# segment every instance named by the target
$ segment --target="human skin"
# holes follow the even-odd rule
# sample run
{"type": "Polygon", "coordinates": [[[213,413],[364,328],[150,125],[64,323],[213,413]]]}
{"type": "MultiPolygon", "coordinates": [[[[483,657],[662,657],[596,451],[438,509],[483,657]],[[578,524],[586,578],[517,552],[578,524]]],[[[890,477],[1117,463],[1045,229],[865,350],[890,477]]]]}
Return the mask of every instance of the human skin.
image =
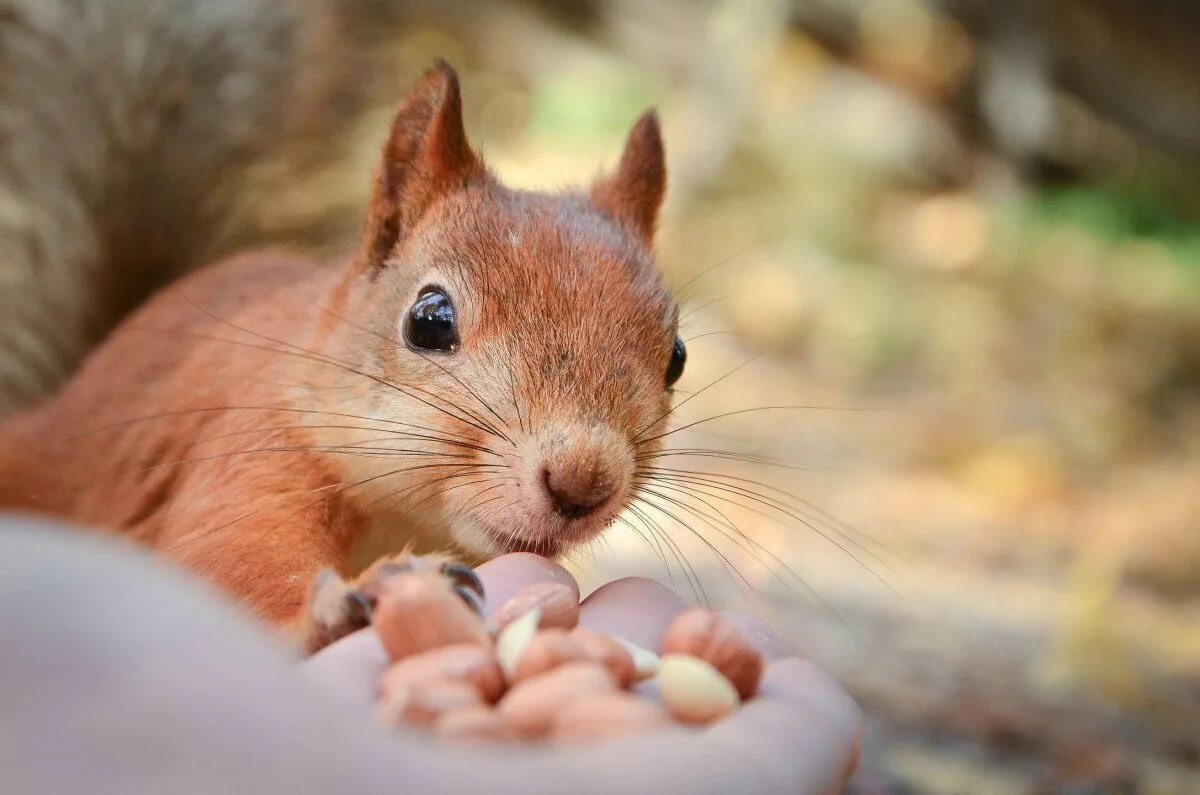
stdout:
{"type": "MultiPolygon", "coordinates": [[[[853,767],[860,733],[860,712],[843,690],[808,661],[783,655],[783,645],[770,629],[750,616],[729,614],[770,659],[759,697],[708,730],[673,729],[586,749],[465,749],[436,744],[415,734],[382,731],[368,719],[375,685],[387,660],[371,630],[355,633],[301,664],[213,592],[129,546],[111,544],[38,520],[0,516],[0,768],[10,792],[341,792],[467,793],[484,788],[492,795],[571,791],[581,793],[836,793],[853,767]]],[[[584,600],[580,623],[655,648],[666,626],[686,605],[675,593],[649,580],[627,579],[609,583],[584,600]]],[[[549,578],[570,582],[570,574],[552,562],[529,555],[508,555],[477,569],[494,606],[526,585],[549,578]]]]}

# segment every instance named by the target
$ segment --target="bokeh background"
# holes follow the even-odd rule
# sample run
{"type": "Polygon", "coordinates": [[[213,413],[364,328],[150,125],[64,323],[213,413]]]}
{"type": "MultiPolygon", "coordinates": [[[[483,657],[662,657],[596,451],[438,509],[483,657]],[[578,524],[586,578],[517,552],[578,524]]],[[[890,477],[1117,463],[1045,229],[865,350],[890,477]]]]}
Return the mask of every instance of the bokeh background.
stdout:
{"type": "Polygon", "coordinates": [[[1018,793],[1200,793],[1200,4],[1178,0],[945,0],[584,0],[514,3],[348,1],[341,7],[361,96],[378,100],[348,134],[345,157],[300,188],[255,232],[333,252],[352,239],[378,137],[405,83],[438,55],[461,68],[470,135],[502,177],[520,185],[550,187],[586,180],[614,161],[629,123],[649,105],[660,108],[669,155],[670,188],[657,250],[669,282],[680,289],[690,356],[679,423],[759,406],[804,405],[823,408],[749,412],[705,423],[672,437],[677,447],[735,452],[663,459],[662,466],[750,479],[661,486],[656,502],[575,561],[585,581],[639,572],[668,581],[693,598],[760,611],[851,689],[870,716],[865,760],[883,791],[982,795],[1018,793]],[[680,546],[650,539],[649,520],[680,546]]]}
{"type": "Polygon", "coordinates": [[[461,72],[469,135],[503,178],[518,185],[549,188],[586,181],[615,160],[628,125],[648,106],[657,106],[664,124],[671,181],[657,250],[668,281],[680,291],[689,354],[678,424],[768,406],[705,422],[670,437],[682,454],[658,462],[705,481],[662,480],[656,497],[573,562],[585,583],[637,572],[662,579],[697,601],[760,612],[849,687],[869,715],[864,791],[928,793],[1200,793],[1200,4],[1187,0],[582,0],[511,2],[340,0],[331,19],[345,45],[336,65],[346,120],[316,165],[259,204],[242,233],[247,241],[286,244],[332,259],[353,244],[377,146],[396,99],[433,57],[446,57],[461,72]]]}

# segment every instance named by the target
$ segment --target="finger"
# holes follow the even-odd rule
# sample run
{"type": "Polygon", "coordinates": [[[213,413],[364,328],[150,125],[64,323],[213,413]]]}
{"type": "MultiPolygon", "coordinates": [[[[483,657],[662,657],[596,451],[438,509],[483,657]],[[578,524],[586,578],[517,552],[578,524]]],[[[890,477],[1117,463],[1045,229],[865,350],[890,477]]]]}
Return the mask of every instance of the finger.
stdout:
{"type": "Polygon", "coordinates": [[[763,620],[750,614],[733,611],[722,611],[718,613],[737,628],[748,643],[768,661],[788,656],[789,652],[783,639],[763,620]]]}
{"type": "Polygon", "coordinates": [[[572,575],[560,565],[549,559],[529,553],[510,553],[487,562],[474,569],[483,583],[485,592],[485,612],[488,617],[513,596],[528,586],[547,581],[559,582],[571,588],[578,596],[579,588],[572,575]]]}
{"type": "Polygon", "coordinates": [[[630,577],[612,581],[599,588],[586,598],[581,605],[580,625],[605,634],[620,637],[651,650],[659,650],[666,629],[674,619],[688,608],[687,603],[672,590],[661,584],[645,578],[630,577]]]}
{"type": "Polygon", "coordinates": [[[857,761],[861,736],[861,713],[852,698],[827,675],[810,662],[799,658],[788,658],[769,664],[758,697],[747,703],[728,719],[712,727],[706,734],[709,741],[736,754],[740,753],[763,780],[764,788],[784,784],[805,792],[835,791],[853,772],[857,761]],[[799,751],[805,764],[797,765],[794,757],[799,751]]]}
{"type": "MultiPolygon", "coordinates": [[[[388,663],[387,656],[374,631],[359,631],[338,641],[304,661],[301,666],[303,674],[320,688],[336,698],[357,707],[370,708],[377,698],[379,680],[388,663]]],[[[553,561],[531,554],[516,553],[500,557],[480,566],[476,571],[485,588],[485,610],[489,613],[523,588],[547,580],[562,582],[578,592],[578,587],[571,575],[553,561]]]]}
{"type": "Polygon", "coordinates": [[[331,644],[302,662],[300,668],[306,678],[331,696],[355,708],[370,709],[377,699],[379,680],[389,661],[377,634],[370,628],[355,632],[331,644]]]}
{"type": "Polygon", "coordinates": [[[506,772],[517,772],[528,792],[569,778],[581,784],[572,791],[583,793],[626,793],[630,795],[660,795],[664,792],[686,792],[698,795],[748,791],[761,795],[838,792],[851,771],[857,753],[861,716],[855,704],[846,693],[812,664],[791,657],[769,664],[761,694],[726,719],[703,731],[689,731],[676,727],[569,753],[561,750],[528,769],[493,773],[500,780],[506,772]]]}

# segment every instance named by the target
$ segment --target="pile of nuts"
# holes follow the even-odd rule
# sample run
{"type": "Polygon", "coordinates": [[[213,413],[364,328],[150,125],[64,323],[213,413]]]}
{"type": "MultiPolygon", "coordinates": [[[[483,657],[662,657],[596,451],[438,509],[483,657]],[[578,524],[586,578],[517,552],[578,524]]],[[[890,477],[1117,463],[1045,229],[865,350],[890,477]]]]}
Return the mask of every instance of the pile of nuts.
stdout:
{"type": "Polygon", "coordinates": [[[372,622],[392,662],[381,681],[377,715],[388,724],[422,728],[443,739],[472,742],[591,742],[616,738],[675,724],[703,725],[725,716],[755,694],[763,669],[763,660],[732,625],[711,611],[695,609],[678,616],[664,636],[662,656],[619,639],[578,627],[580,609],[575,591],[562,583],[544,582],[526,588],[500,607],[487,623],[442,577],[432,572],[412,572],[389,580],[376,601],[372,622]]]}

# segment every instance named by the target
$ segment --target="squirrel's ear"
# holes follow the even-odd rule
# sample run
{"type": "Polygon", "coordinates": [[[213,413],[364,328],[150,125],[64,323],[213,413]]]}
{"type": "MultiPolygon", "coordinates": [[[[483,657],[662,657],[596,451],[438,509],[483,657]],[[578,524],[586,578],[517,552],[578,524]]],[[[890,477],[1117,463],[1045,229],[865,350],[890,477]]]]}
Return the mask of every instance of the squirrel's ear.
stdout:
{"type": "Polygon", "coordinates": [[[652,240],[659,210],[665,193],[666,181],[665,158],[660,128],[656,113],[652,110],[640,117],[629,134],[616,173],[598,181],[591,189],[590,196],[593,203],[604,212],[628,226],[647,244],[652,240]]]}
{"type": "Polygon", "coordinates": [[[468,144],[463,125],[461,99],[457,73],[446,62],[439,60],[422,77],[418,85],[399,108],[392,122],[375,175],[375,180],[364,231],[363,256],[368,266],[381,267],[396,244],[416,223],[435,200],[486,174],[482,161],[468,144]]]}

